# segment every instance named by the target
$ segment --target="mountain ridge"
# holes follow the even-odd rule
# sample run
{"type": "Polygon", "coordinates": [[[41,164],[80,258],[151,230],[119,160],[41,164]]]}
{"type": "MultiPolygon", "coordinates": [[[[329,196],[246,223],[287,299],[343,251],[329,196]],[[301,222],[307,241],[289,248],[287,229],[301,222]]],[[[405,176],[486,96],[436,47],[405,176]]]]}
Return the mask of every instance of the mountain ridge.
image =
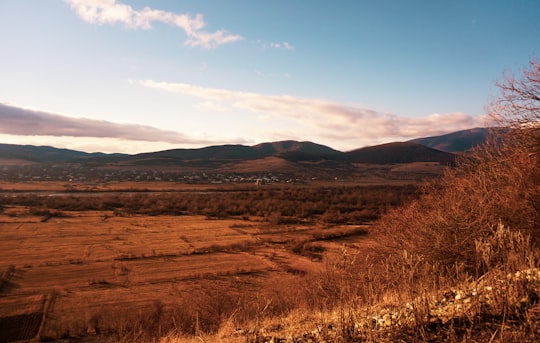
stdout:
{"type": "Polygon", "coordinates": [[[327,146],[308,141],[301,141],[289,140],[261,143],[251,146],[236,144],[217,145],[191,149],[172,149],[160,151],[135,154],[123,154],[87,153],[81,151],[44,146],[5,144],[0,144],[0,160],[18,160],[36,163],[77,163],[139,165],[162,165],[173,166],[179,163],[186,162],[193,164],[207,162],[215,165],[223,162],[257,160],[272,157],[280,158],[290,162],[337,161],[352,163],[390,164],[394,163],[429,162],[452,163],[456,153],[463,152],[484,141],[487,134],[487,129],[476,128],[456,132],[440,136],[420,138],[405,142],[393,142],[360,148],[345,152],[339,151],[327,146]],[[446,148],[447,151],[435,148],[437,146],[446,148]],[[460,151],[457,147],[464,149],[460,151]]]}

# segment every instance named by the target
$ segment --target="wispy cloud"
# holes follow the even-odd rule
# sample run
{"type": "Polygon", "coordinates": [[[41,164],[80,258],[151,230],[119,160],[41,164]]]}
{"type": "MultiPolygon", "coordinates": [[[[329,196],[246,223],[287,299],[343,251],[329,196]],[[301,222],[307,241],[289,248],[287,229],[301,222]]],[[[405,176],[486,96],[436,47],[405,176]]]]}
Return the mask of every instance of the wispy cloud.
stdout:
{"type": "Polygon", "coordinates": [[[159,22],[180,28],[184,31],[187,37],[185,41],[185,45],[192,46],[201,46],[207,48],[214,48],[223,44],[235,42],[244,39],[239,35],[235,35],[223,30],[219,30],[214,32],[207,32],[203,30],[206,25],[203,15],[199,14],[192,16],[188,14],[179,14],[145,7],[141,10],[135,10],[130,6],[119,2],[115,0],[63,0],[78,14],[80,18],[89,23],[102,25],[103,24],[122,24],[129,28],[138,29],[152,29],[152,22],[159,22]]]}
{"type": "Polygon", "coordinates": [[[32,110],[0,103],[0,133],[5,134],[24,136],[88,137],[103,138],[114,138],[128,140],[154,142],[164,142],[178,144],[210,143],[210,141],[200,140],[187,137],[180,133],[164,130],[149,126],[133,124],[123,124],[106,121],[83,118],[75,118],[39,111],[32,110]]]}
{"type": "Polygon", "coordinates": [[[256,42],[258,46],[264,49],[278,49],[293,50],[295,49],[293,45],[288,42],[284,41],[285,42],[264,42],[260,40],[257,40],[256,42]]]}
{"type": "Polygon", "coordinates": [[[151,80],[140,80],[136,82],[145,87],[189,95],[207,101],[246,110],[267,116],[276,116],[283,117],[296,122],[318,137],[343,141],[383,142],[389,139],[403,140],[424,136],[437,135],[454,131],[485,125],[485,116],[473,116],[458,112],[442,114],[433,114],[422,117],[403,117],[389,113],[381,113],[368,108],[343,105],[329,100],[304,98],[287,95],[270,95],[248,92],[233,91],[224,89],[202,87],[183,83],[158,82],[151,80]]]}

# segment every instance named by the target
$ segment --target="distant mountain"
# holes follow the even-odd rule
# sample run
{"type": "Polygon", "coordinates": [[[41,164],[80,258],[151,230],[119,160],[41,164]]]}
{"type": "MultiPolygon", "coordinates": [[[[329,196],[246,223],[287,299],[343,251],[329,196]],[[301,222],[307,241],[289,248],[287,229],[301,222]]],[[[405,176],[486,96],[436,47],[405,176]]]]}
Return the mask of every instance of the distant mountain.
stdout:
{"type": "Polygon", "coordinates": [[[327,146],[326,146],[310,142],[300,142],[292,140],[288,140],[286,141],[282,141],[266,143],[262,143],[251,147],[256,150],[265,155],[275,155],[291,153],[301,153],[323,155],[329,155],[338,154],[342,153],[327,146]]]}
{"type": "Polygon", "coordinates": [[[433,149],[417,143],[405,142],[394,142],[380,145],[367,147],[355,150],[345,153],[347,160],[354,163],[383,164],[407,163],[416,162],[437,162],[450,164],[454,162],[455,156],[454,154],[433,149]]]}
{"type": "Polygon", "coordinates": [[[340,156],[342,153],[326,146],[310,142],[301,142],[289,140],[269,143],[262,143],[254,146],[234,145],[223,145],[213,146],[195,149],[177,149],[134,155],[125,160],[137,164],[148,164],[152,161],[169,164],[178,161],[211,160],[209,161],[228,160],[243,160],[262,159],[267,157],[276,156],[289,160],[299,161],[301,160],[324,159],[330,156],[340,156]]]}
{"type": "Polygon", "coordinates": [[[133,155],[121,160],[121,164],[144,166],[169,166],[216,169],[226,165],[225,169],[237,170],[234,164],[242,163],[242,168],[257,169],[254,164],[269,165],[270,160],[273,166],[281,165],[290,168],[292,163],[332,161],[338,163],[392,164],[396,163],[429,162],[453,163],[455,155],[434,149],[415,143],[401,142],[391,143],[359,149],[344,153],[322,145],[310,142],[286,141],[263,143],[254,146],[232,145],[226,145],[214,146],[197,149],[178,149],[133,155]],[[278,159],[284,161],[278,163],[278,159]],[[253,161],[246,164],[247,161],[253,161]]]}
{"type": "Polygon", "coordinates": [[[482,127],[439,136],[420,138],[407,142],[397,142],[362,148],[347,152],[341,152],[324,145],[306,141],[302,142],[290,140],[262,143],[253,146],[237,145],[219,145],[193,149],[176,149],[131,155],[121,154],[88,153],[79,151],[43,146],[0,144],[0,160],[30,163],[50,163],[73,162],[97,166],[104,165],[114,166],[179,167],[214,170],[232,170],[241,162],[241,169],[255,170],[267,166],[292,168],[296,164],[312,165],[341,168],[350,163],[385,164],[420,162],[429,162],[452,163],[455,157],[454,153],[465,151],[485,141],[489,130],[482,127]]]}
{"type": "Polygon", "coordinates": [[[453,133],[437,136],[414,139],[408,142],[421,144],[428,147],[447,152],[455,153],[467,151],[485,142],[489,132],[489,129],[483,128],[473,128],[473,129],[458,131],[453,133]]]}
{"type": "Polygon", "coordinates": [[[220,145],[216,146],[212,146],[194,149],[176,149],[154,152],[132,155],[130,159],[135,160],[149,158],[169,159],[176,160],[190,160],[215,159],[219,160],[228,159],[249,159],[258,157],[258,153],[251,147],[240,145],[220,145]]]}
{"type": "Polygon", "coordinates": [[[0,159],[9,160],[19,160],[39,163],[44,162],[70,162],[105,156],[122,156],[122,154],[113,154],[109,155],[101,153],[89,153],[73,150],[56,148],[49,146],[17,145],[13,144],[0,144],[0,159]]]}
{"type": "Polygon", "coordinates": [[[278,156],[290,161],[309,161],[327,159],[341,159],[343,154],[343,153],[327,146],[322,145],[310,142],[301,142],[291,140],[283,141],[267,143],[261,143],[252,147],[264,156],[278,156]]]}

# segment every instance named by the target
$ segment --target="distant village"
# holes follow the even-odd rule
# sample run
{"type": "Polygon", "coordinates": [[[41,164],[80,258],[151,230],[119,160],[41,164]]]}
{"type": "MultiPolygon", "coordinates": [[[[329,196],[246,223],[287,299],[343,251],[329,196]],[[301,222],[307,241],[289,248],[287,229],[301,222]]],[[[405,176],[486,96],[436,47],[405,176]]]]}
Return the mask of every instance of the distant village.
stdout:
{"type": "Polygon", "coordinates": [[[313,176],[300,176],[282,173],[245,173],[241,174],[233,173],[220,173],[171,170],[158,170],[131,168],[124,168],[112,169],[100,167],[91,167],[79,164],[61,164],[53,165],[35,164],[37,165],[13,166],[0,166],[0,180],[13,182],[36,181],[58,181],[84,183],[100,183],[125,181],[138,182],[172,182],[201,184],[216,183],[248,183],[259,185],[275,183],[302,183],[309,179],[313,179],[313,176]]]}

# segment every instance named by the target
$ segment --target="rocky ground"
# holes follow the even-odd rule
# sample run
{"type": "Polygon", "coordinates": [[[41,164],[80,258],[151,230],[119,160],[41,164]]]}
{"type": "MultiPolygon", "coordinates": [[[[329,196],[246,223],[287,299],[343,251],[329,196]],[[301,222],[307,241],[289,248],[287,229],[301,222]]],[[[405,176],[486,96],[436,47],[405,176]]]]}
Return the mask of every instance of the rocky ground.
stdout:
{"type": "Polygon", "coordinates": [[[320,315],[313,314],[310,318],[296,314],[284,320],[261,323],[259,328],[226,330],[222,331],[220,339],[231,342],[293,342],[297,343],[320,342],[485,342],[536,342],[540,340],[540,269],[532,268],[514,273],[506,274],[500,271],[494,271],[477,280],[437,295],[423,296],[401,306],[393,304],[384,304],[366,309],[343,309],[332,314],[320,315]]]}

